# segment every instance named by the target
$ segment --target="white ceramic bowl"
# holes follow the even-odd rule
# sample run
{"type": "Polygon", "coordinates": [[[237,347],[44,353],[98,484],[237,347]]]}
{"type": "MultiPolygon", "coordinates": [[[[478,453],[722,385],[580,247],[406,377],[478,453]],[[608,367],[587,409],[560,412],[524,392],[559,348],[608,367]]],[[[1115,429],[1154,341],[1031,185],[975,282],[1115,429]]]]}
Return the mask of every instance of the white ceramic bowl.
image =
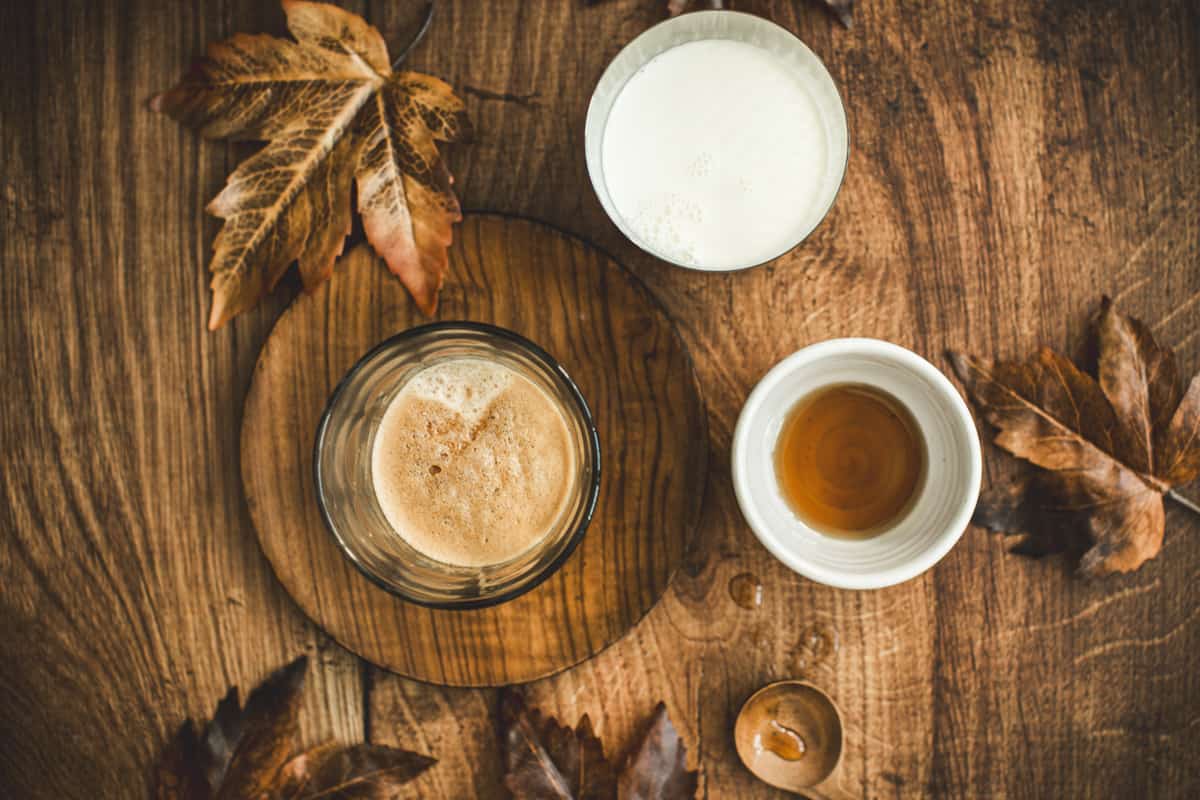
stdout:
{"type": "Polygon", "coordinates": [[[807,238],[827,214],[833,204],[844,178],[849,150],[849,137],[844,107],[835,83],[822,62],[802,41],[784,28],[759,16],[734,11],[712,10],[683,14],[658,24],[639,35],[618,54],[604,72],[590,100],[585,127],[585,150],[588,172],[595,191],[608,216],[627,238],[647,253],[678,266],[705,271],[732,271],[756,266],[783,255],[807,238]],[[809,77],[808,85],[824,122],[829,155],[826,175],[807,216],[797,227],[798,235],[788,246],[767,260],[722,267],[704,267],[674,260],[646,245],[628,226],[617,209],[605,183],[603,164],[603,139],[612,107],[627,82],[655,56],[684,43],[712,39],[733,40],[752,44],[767,50],[798,73],[809,77]]]}
{"type": "Polygon", "coordinates": [[[733,440],[732,473],[736,495],[745,518],[763,545],[792,570],[817,582],[846,589],[874,589],[900,583],[928,570],[950,550],[964,532],[978,500],[982,470],[980,442],[967,404],[947,377],[925,359],[897,345],[874,339],[850,338],[826,341],[801,349],[772,368],[752,391],[740,415],[733,440]],[[799,399],[823,387],[854,382],[875,387],[899,400],[913,416],[926,444],[927,470],[916,500],[907,513],[879,536],[860,540],[833,537],[814,530],[797,517],[780,493],[774,467],[774,449],[784,420],[799,399]]]}

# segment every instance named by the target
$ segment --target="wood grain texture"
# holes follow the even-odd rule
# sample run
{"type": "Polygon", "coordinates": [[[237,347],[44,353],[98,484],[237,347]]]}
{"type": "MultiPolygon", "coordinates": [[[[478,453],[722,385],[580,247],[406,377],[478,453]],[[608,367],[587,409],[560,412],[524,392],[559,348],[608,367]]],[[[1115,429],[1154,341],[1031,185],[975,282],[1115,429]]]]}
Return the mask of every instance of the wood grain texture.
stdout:
{"type": "MultiPolygon", "coordinates": [[[[640,277],[679,323],[706,395],[713,457],[697,554],[643,623],[595,659],[528,688],[533,702],[572,721],[589,712],[611,753],[623,749],[661,696],[701,767],[706,797],[775,797],[738,765],[730,734],[736,707],[760,684],[804,672],[833,696],[847,716],[845,773],[861,797],[1193,797],[1200,793],[1200,534],[1200,523],[1171,507],[1162,554],[1135,574],[1082,584],[1057,564],[1013,558],[999,538],[974,530],[926,577],[877,593],[845,593],[806,583],[769,559],[739,517],[725,466],[735,416],[754,382],[777,360],[803,344],[843,334],[887,337],[945,365],[943,349],[1016,357],[1043,343],[1073,349],[1101,291],[1147,322],[1191,374],[1200,365],[1200,10],[1189,0],[859,2],[848,32],[813,2],[740,0],[733,7],[766,15],[798,34],[825,60],[845,99],[853,144],[845,186],[831,215],[804,246],[767,267],[732,275],[697,275],[645,258],[609,224],[589,188],[581,148],[589,89],[621,46],[663,14],[657,0],[441,1],[432,31],[409,65],[449,80],[467,96],[477,141],[449,154],[463,206],[537,217],[600,245],[640,277]],[[797,649],[815,621],[837,630],[834,657],[802,671],[797,649]],[[749,570],[765,584],[763,607],[744,611],[727,597],[728,579],[749,570]]],[[[186,714],[208,713],[229,682],[246,684],[321,640],[271,577],[239,495],[236,429],[252,365],[275,317],[295,292],[294,281],[216,336],[202,333],[209,301],[204,270],[216,225],[201,212],[244,150],[214,145],[140,109],[141,100],[172,82],[206,43],[237,31],[282,33],[279,8],[256,0],[47,2],[0,4],[0,229],[2,344],[0,615],[0,795],[18,797],[134,797],[166,730],[186,714]]],[[[411,792],[426,798],[499,797],[499,759],[489,717],[493,692],[428,686],[360,667],[336,646],[326,647],[303,716],[308,733],[400,742],[441,759],[411,792]]],[[[397,48],[420,2],[354,2],[397,48]]],[[[988,481],[1005,480],[1011,464],[988,447],[988,481]]]]}
{"type": "Polygon", "coordinates": [[[335,386],[362,355],[388,336],[427,321],[380,260],[364,246],[344,257],[335,279],[285,310],[263,349],[246,402],[242,436],[242,470],[247,498],[262,547],[282,583],[304,611],[341,644],[379,666],[437,684],[494,686],[527,682],[561,670],[599,652],[634,625],[657,602],[681,564],[696,525],[705,479],[705,414],[688,356],[669,319],[631,275],[593,247],[539,223],[495,215],[470,215],[458,228],[437,319],[486,322],[515,331],[543,347],[567,370],[588,402],[601,442],[601,486],[596,512],[582,541],[560,570],[528,593],[500,605],[469,611],[427,609],[405,601],[370,582],[342,555],[319,513],[313,482],[312,451],[322,413],[335,386]]]}
{"type": "Polygon", "coordinates": [[[202,216],[203,203],[218,190],[230,165],[227,154],[142,110],[141,102],[181,71],[186,54],[228,29],[265,26],[256,3],[201,16],[145,5],[0,3],[1,63],[7,77],[0,86],[0,148],[6,164],[0,183],[0,316],[3,320],[0,531],[0,797],[144,797],[149,763],[186,715],[209,715],[230,684],[251,685],[302,651],[313,655],[302,738],[360,738],[363,727],[361,666],[302,617],[278,587],[251,534],[236,467],[241,403],[261,337],[244,338],[257,324],[264,332],[285,298],[263,307],[241,333],[217,338],[202,332],[209,297],[203,266],[215,231],[202,216]]]}

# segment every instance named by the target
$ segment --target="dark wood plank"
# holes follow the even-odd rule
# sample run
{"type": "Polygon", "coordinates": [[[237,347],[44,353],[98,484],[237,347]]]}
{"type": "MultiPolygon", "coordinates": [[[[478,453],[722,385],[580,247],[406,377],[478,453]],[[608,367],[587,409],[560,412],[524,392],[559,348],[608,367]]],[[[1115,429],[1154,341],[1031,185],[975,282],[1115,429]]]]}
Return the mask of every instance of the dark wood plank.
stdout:
{"type": "Polygon", "coordinates": [[[259,345],[284,298],[280,297],[220,336],[203,333],[208,293],[203,267],[214,230],[202,216],[203,205],[225,179],[226,153],[141,108],[143,100],[181,71],[203,42],[240,28],[264,25],[250,3],[227,19],[216,6],[203,13],[146,4],[4,3],[0,139],[4,155],[1,301],[5,374],[0,441],[2,547],[0,551],[0,796],[144,797],[147,765],[186,715],[208,715],[230,684],[250,685],[303,650],[319,657],[308,686],[304,738],[362,736],[361,667],[299,614],[276,583],[251,533],[236,467],[241,403],[259,345]]]}
{"type": "MultiPolygon", "coordinates": [[[[847,774],[861,796],[1194,796],[1200,789],[1200,708],[1197,520],[1171,508],[1163,554],[1134,574],[1085,585],[1056,565],[1008,556],[1000,539],[973,530],[930,575],[874,594],[835,592],[800,580],[768,558],[738,516],[725,468],[733,422],[749,387],[779,358],[808,342],[846,334],[886,337],[940,360],[944,347],[1015,356],[1043,343],[1073,350],[1100,292],[1108,292],[1177,350],[1184,370],[1200,369],[1200,9],[1186,0],[1162,2],[859,2],[852,31],[841,29],[813,2],[746,0],[735,7],[767,15],[796,32],[827,62],[845,97],[853,144],[847,181],[834,212],[804,246],[770,266],[731,276],[698,275],[651,261],[621,239],[592,196],[582,158],[582,122],[590,90],[609,58],[662,12],[656,0],[611,0],[605,4],[442,1],[433,30],[410,64],[449,79],[464,92],[479,132],[475,143],[450,154],[464,205],[538,217],[597,243],[642,277],[679,323],[707,395],[713,460],[697,557],[645,621],[594,660],[529,688],[533,702],[572,720],[586,710],[616,750],[661,696],[701,765],[706,796],[771,797],[737,763],[729,733],[737,704],[765,681],[798,673],[794,653],[805,625],[825,621],[838,631],[837,655],[807,672],[847,713],[847,774]],[[746,570],[763,580],[766,600],[758,612],[738,609],[727,596],[728,579],[746,570]]],[[[208,300],[203,266],[216,227],[200,213],[235,161],[227,151],[139,110],[140,99],[170,82],[204,43],[237,30],[280,32],[281,14],[270,2],[58,2],[0,5],[0,151],[5,163],[0,194],[0,305],[6,373],[0,431],[4,494],[0,556],[0,794],[15,796],[141,796],[128,777],[144,773],[165,732],[185,714],[206,713],[229,682],[250,683],[294,653],[322,642],[275,584],[254,544],[238,486],[236,432],[241,399],[257,350],[293,285],[215,336],[202,333],[208,300]]],[[[434,687],[372,673],[366,723],[373,740],[406,743],[442,759],[413,791],[417,797],[501,796],[487,693],[434,687]]],[[[359,734],[358,667],[334,647],[304,714],[310,736],[359,734]]],[[[354,3],[394,41],[409,23],[412,3],[354,3]]],[[[990,452],[987,478],[1002,481],[1012,467],[990,452]]]]}

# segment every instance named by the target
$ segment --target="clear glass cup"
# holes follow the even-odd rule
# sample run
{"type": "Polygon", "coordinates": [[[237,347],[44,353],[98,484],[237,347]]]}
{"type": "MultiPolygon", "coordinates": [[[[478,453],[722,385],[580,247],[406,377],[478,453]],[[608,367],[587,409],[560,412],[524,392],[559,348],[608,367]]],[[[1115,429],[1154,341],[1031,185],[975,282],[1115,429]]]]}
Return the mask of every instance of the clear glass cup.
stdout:
{"type": "Polygon", "coordinates": [[[600,479],[600,455],[598,435],[587,403],[567,372],[544,350],[516,333],[494,326],[471,322],[442,322],[409,329],[384,341],[361,358],[334,390],[317,430],[314,459],[317,501],[327,526],[350,561],[377,585],[413,603],[440,608],[475,608],[504,602],[532,589],[562,565],[584,535],[597,503],[600,479]],[[533,381],[559,406],[575,447],[576,474],[563,476],[572,483],[571,498],[553,526],[536,546],[507,561],[475,568],[434,561],[408,544],[390,525],[375,495],[372,469],[374,438],[390,402],[414,374],[440,361],[466,357],[495,361],[533,381]]]}

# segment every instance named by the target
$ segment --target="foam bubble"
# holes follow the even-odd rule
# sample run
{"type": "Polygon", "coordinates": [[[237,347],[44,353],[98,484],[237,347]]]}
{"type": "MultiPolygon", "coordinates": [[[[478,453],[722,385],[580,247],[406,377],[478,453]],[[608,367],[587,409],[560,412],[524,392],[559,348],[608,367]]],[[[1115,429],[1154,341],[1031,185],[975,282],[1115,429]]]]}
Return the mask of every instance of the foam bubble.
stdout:
{"type": "Polygon", "coordinates": [[[418,372],[401,390],[400,395],[410,395],[437,402],[458,413],[471,422],[477,422],[495,400],[513,381],[516,374],[501,365],[479,359],[460,358],[436,363],[418,372]]]}

